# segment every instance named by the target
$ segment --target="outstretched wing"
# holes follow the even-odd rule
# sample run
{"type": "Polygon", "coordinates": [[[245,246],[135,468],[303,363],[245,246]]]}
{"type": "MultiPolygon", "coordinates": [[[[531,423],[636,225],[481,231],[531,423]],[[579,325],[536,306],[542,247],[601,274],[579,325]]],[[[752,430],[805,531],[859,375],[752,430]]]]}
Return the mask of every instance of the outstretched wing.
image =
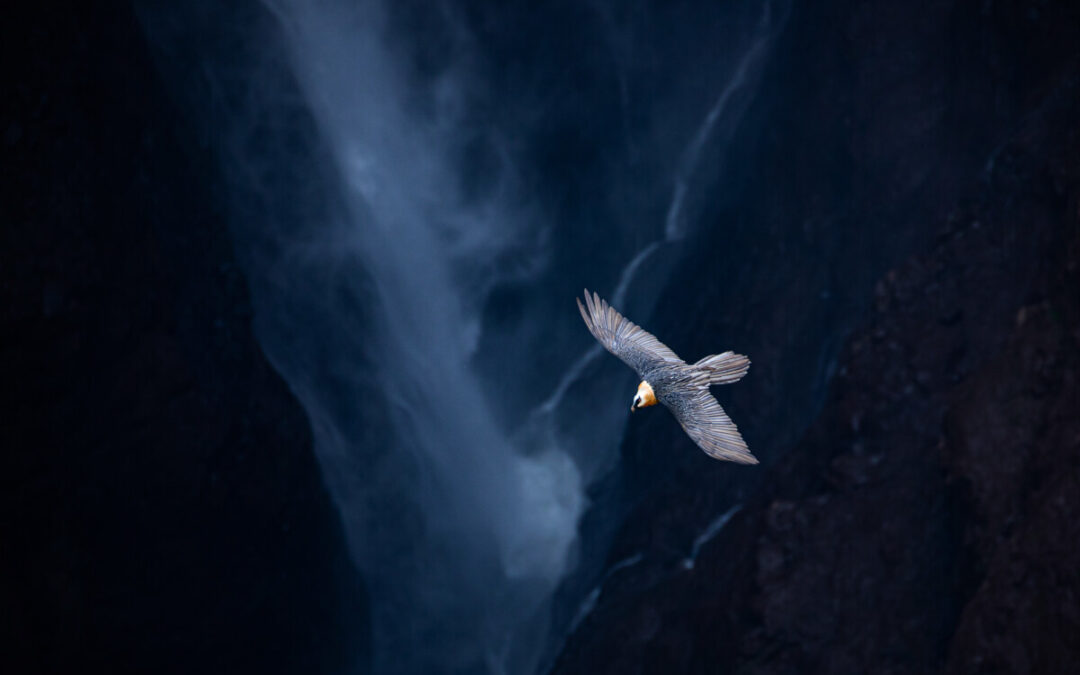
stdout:
{"type": "Polygon", "coordinates": [[[633,368],[642,378],[644,372],[657,366],[683,364],[682,360],[671,350],[654,336],[618,313],[596,294],[585,289],[586,308],[578,298],[577,304],[590,333],[609,351],[633,368]]]}
{"type": "Polygon", "coordinates": [[[749,451],[737,428],[707,388],[703,387],[672,398],[667,405],[686,432],[704,452],[713,458],[745,464],[757,464],[758,460],[749,451]]]}

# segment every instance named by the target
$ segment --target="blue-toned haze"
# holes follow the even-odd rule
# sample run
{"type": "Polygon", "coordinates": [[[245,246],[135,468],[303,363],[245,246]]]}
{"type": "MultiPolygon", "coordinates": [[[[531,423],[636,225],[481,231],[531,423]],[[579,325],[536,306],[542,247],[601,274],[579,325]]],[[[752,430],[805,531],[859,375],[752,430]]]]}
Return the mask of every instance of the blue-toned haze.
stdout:
{"type": "MultiPolygon", "coordinates": [[[[603,360],[574,310],[573,296],[584,284],[598,289],[635,320],[646,325],[656,294],[695,230],[702,179],[724,170],[723,154],[753,96],[786,12],[783,3],[759,0],[673,9],[596,0],[572,11],[507,9],[439,3],[428,6],[330,0],[268,0],[231,11],[209,6],[170,12],[144,10],[144,23],[168,60],[200,62],[196,98],[206,137],[221,162],[234,239],[255,299],[257,331],[263,348],[301,401],[314,431],[316,452],[357,567],[370,594],[375,673],[531,673],[545,667],[570,625],[590,596],[572,590],[561,597],[568,606],[554,612],[555,593],[568,575],[596,576],[603,561],[580,555],[580,522],[590,507],[617,515],[621,506],[590,501],[588,487],[616,470],[632,385],[630,372],[603,360]],[[212,27],[200,42],[182,44],[199,27],[212,27]]],[[[613,523],[591,535],[609,537],[613,523]]]]}

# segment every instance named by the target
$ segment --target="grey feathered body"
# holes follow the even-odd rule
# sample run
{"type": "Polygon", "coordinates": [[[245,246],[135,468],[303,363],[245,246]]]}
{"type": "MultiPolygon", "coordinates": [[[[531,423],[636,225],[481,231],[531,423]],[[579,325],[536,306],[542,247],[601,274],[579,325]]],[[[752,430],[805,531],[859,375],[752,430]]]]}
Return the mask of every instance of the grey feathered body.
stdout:
{"type": "Polygon", "coordinates": [[[695,367],[685,364],[679,365],[662,366],[651,368],[639,373],[640,378],[649,383],[653,389],[658,400],[674,412],[688,410],[690,406],[690,396],[699,385],[701,377],[695,367]]]}
{"type": "Polygon", "coordinates": [[[750,363],[748,357],[730,352],[708,356],[693,364],[687,364],[654,336],[621,315],[598,296],[585,290],[586,306],[578,301],[579,310],[590,332],[609,351],[631,366],[651,388],[657,400],[671,411],[689,436],[706,453],[714,458],[746,464],[757,463],[735,426],[709,391],[710,385],[735,383],[747,372],[750,363]]]}

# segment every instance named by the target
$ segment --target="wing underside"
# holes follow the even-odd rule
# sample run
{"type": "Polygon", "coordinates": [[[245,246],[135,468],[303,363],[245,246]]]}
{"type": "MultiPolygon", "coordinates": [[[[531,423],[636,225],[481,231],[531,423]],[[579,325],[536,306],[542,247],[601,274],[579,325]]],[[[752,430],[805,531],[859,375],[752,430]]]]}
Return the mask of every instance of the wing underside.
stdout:
{"type": "Polygon", "coordinates": [[[758,460],[752,455],[737,428],[707,388],[701,388],[696,391],[688,394],[668,406],[690,438],[707,454],[716,459],[745,464],[757,464],[758,460]]]}
{"type": "Polygon", "coordinates": [[[650,333],[624,317],[596,294],[585,290],[585,306],[578,298],[577,303],[582,316],[591,334],[608,350],[637,371],[640,377],[646,371],[660,366],[684,364],[682,360],[669,348],[650,333]]]}

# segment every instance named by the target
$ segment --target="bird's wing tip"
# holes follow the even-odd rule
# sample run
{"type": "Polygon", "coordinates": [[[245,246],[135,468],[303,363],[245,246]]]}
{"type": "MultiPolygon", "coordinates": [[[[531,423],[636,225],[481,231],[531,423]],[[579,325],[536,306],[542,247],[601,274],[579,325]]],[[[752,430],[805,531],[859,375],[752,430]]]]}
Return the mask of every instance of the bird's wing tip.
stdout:
{"type": "Polygon", "coordinates": [[[580,298],[575,298],[576,303],[580,313],[587,326],[592,332],[592,324],[591,317],[589,312],[583,304],[580,298]]]}
{"type": "Polygon", "coordinates": [[[744,449],[739,451],[726,453],[722,456],[713,455],[718,459],[744,465],[758,465],[760,461],[747,450],[744,449]]]}

